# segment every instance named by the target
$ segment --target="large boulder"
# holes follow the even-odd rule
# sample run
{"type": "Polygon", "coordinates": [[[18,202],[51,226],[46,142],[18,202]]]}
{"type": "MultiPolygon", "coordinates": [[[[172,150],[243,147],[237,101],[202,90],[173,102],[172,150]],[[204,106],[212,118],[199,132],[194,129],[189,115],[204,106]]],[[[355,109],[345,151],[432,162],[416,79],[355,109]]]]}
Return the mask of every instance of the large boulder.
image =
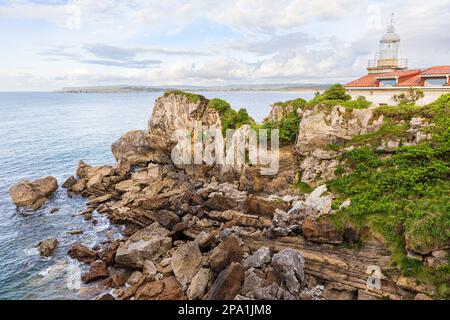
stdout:
{"type": "Polygon", "coordinates": [[[210,255],[210,264],[212,272],[218,273],[227,267],[230,263],[235,262],[242,262],[243,250],[240,246],[238,241],[232,234],[225,239],[215,248],[213,250],[210,255]]]}
{"type": "Polygon", "coordinates": [[[244,281],[244,269],[240,263],[233,263],[230,265],[218,275],[212,286],[204,298],[206,300],[230,300],[234,299],[241,289],[242,285],[244,281]]]}
{"type": "Polygon", "coordinates": [[[133,165],[146,165],[150,161],[155,160],[151,146],[148,136],[148,132],[143,130],[134,130],[126,133],[118,140],[112,144],[111,149],[113,154],[117,161],[127,162],[133,165]]]}
{"type": "Polygon", "coordinates": [[[334,197],[331,193],[327,192],[327,185],[322,185],[318,187],[306,198],[304,203],[307,209],[313,210],[312,214],[317,217],[318,216],[329,214],[331,210],[332,205],[332,201],[334,197]]]}
{"type": "Polygon", "coordinates": [[[117,265],[121,267],[141,269],[146,259],[151,260],[156,259],[169,250],[172,246],[172,240],[169,236],[169,231],[161,226],[157,223],[153,223],[152,225],[140,230],[134,234],[123,244],[117,249],[115,260],[117,265]]]}
{"type": "Polygon", "coordinates": [[[161,280],[156,281],[148,282],[144,284],[138,288],[135,294],[135,299],[140,300],[185,300],[184,294],[178,282],[172,275],[171,277],[167,277],[161,280]]]}
{"type": "Polygon", "coordinates": [[[343,242],[343,239],[341,235],[338,231],[333,225],[326,221],[317,222],[310,218],[307,218],[302,225],[302,233],[305,238],[311,242],[320,243],[339,244],[343,242]]]}
{"type": "Polygon", "coordinates": [[[171,262],[172,269],[174,273],[176,278],[185,290],[189,284],[194,277],[202,266],[202,253],[201,253],[198,245],[196,241],[191,241],[179,247],[175,252],[172,257],[171,262]]]}
{"type": "Polygon", "coordinates": [[[206,290],[209,283],[213,277],[213,276],[212,272],[208,269],[204,268],[201,268],[194,277],[193,277],[187,293],[188,298],[191,300],[201,299],[204,295],[206,290]]]}
{"type": "Polygon", "coordinates": [[[97,279],[104,278],[109,276],[108,266],[107,265],[104,261],[98,260],[91,264],[89,271],[83,274],[82,273],[81,280],[85,283],[86,283],[97,280],[97,279]]]}
{"type": "Polygon", "coordinates": [[[58,243],[58,241],[56,238],[52,238],[50,239],[49,239],[42,241],[38,244],[38,248],[40,255],[46,257],[51,256],[58,243]]]}
{"type": "Polygon", "coordinates": [[[58,186],[56,178],[50,176],[45,178],[44,178],[33,181],[22,181],[12,186],[10,190],[10,195],[14,204],[18,207],[29,207],[33,209],[37,209],[43,205],[53,193],[57,190],[58,186]]]}
{"type": "Polygon", "coordinates": [[[70,257],[84,263],[91,263],[97,259],[97,253],[86,246],[79,243],[76,243],[70,248],[68,253],[70,257]]]}
{"type": "Polygon", "coordinates": [[[274,269],[278,276],[291,294],[296,295],[300,293],[302,286],[304,282],[304,258],[301,252],[297,250],[291,249],[284,249],[278,253],[273,255],[272,260],[272,265],[274,269]]]}

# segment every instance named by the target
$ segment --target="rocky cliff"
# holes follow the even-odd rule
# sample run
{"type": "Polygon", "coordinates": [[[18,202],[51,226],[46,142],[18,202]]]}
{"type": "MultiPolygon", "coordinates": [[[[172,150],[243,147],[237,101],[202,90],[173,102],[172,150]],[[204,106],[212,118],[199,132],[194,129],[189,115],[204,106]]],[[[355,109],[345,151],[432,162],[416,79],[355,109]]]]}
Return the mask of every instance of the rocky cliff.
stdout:
{"type": "MultiPolygon", "coordinates": [[[[81,213],[88,216],[94,212],[107,215],[112,223],[125,225],[122,237],[102,244],[94,250],[77,243],[69,253],[73,258],[90,265],[90,269],[82,278],[84,283],[99,280],[97,287],[100,299],[375,299],[388,297],[392,299],[420,299],[443,295],[436,283],[442,286],[446,278],[439,278],[433,283],[419,282],[402,274],[402,270],[392,264],[392,248],[370,219],[361,221],[353,217],[359,217],[369,196],[357,197],[363,188],[356,192],[347,189],[384,170],[384,163],[374,156],[372,148],[388,161],[399,145],[414,145],[433,138],[427,129],[434,128],[428,113],[415,113],[408,117],[397,117],[373,108],[359,110],[343,105],[305,105],[296,113],[300,121],[295,145],[284,145],[280,151],[280,170],[276,176],[262,176],[259,167],[241,163],[231,167],[201,164],[194,166],[175,165],[170,158],[174,144],[173,133],[180,128],[194,134],[196,126],[222,128],[221,114],[215,109],[208,107],[208,100],[200,96],[177,92],[169,92],[157,100],[147,131],[131,131],[113,144],[112,150],[117,160],[117,165],[93,167],[81,161],[75,176],[69,178],[63,185],[70,194],[80,194],[88,199],[86,210],[81,213]]],[[[440,238],[425,248],[416,227],[412,224],[396,225],[392,235],[407,236],[406,247],[410,256],[431,268],[443,268],[448,260],[448,242],[440,238]]],[[[272,111],[272,117],[292,116],[292,109],[280,110],[272,111]]],[[[383,217],[378,211],[378,203],[373,202],[374,220],[379,224],[383,217]]],[[[409,217],[399,216],[399,221],[415,221],[409,217]]],[[[242,133],[250,128],[244,125],[239,129],[242,133]]],[[[390,221],[398,222],[390,212],[390,221]]],[[[385,195],[375,195],[374,202],[385,195]]],[[[383,202],[383,211],[390,208],[383,202]]]]}

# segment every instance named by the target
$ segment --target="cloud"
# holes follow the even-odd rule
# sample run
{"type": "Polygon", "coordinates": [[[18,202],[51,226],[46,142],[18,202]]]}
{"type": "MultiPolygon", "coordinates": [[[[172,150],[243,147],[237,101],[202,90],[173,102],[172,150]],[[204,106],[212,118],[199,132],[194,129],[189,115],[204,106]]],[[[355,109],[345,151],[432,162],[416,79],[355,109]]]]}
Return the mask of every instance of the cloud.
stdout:
{"type": "Polygon", "coordinates": [[[139,59],[138,56],[151,56],[155,55],[162,56],[206,56],[210,54],[194,50],[171,49],[154,46],[145,46],[121,47],[97,43],[95,44],[86,45],[81,48],[74,46],[59,46],[39,51],[39,54],[53,60],[62,59],[66,59],[85,64],[94,64],[106,66],[110,66],[128,68],[150,68],[162,63],[161,59],[139,59]]]}
{"type": "Polygon", "coordinates": [[[302,32],[296,32],[279,35],[265,36],[263,39],[246,41],[244,40],[237,41],[233,41],[229,46],[230,49],[255,53],[259,55],[265,55],[283,51],[294,50],[300,48],[319,42],[320,41],[313,36],[302,32]]]}

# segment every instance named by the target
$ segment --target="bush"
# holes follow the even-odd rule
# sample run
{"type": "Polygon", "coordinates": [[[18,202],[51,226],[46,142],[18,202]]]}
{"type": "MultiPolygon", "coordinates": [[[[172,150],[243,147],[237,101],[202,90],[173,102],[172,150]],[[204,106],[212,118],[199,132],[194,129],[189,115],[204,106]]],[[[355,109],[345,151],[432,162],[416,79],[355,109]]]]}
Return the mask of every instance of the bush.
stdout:
{"type": "Polygon", "coordinates": [[[436,269],[428,268],[408,258],[405,251],[405,235],[407,235],[411,244],[430,249],[446,245],[450,236],[450,99],[450,95],[444,95],[432,104],[422,107],[404,105],[396,107],[380,107],[376,111],[385,114],[389,123],[384,126],[377,132],[353,138],[353,142],[363,142],[367,144],[347,152],[340,158],[342,165],[354,170],[349,174],[338,178],[328,183],[332,192],[338,196],[337,202],[349,198],[353,201],[351,206],[338,212],[332,219],[339,225],[348,219],[359,226],[370,225],[372,229],[382,234],[392,251],[393,263],[399,267],[403,274],[415,277],[417,280],[432,284],[439,288],[439,297],[448,297],[450,293],[447,287],[442,286],[450,281],[448,270],[448,266],[436,269]],[[380,159],[376,151],[378,138],[391,134],[401,134],[405,129],[404,125],[394,123],[418,115],[428,117],[433,123],[433,140],[412,146],[399,147],[391,158],[380,159]]]}
{"type": "Polygon", "coordinates": [[[250,117],[246,109],[242,108],[237,112],[233,109],[231,107],[229,103],[220,99],[217,98],[210,100],[207,107],[212,108],[218,111],[221,119],[222,131],[224,137],[227,129],[237,129],[243,125],[246,124],[253,126],[256,124],[253,118],[250,117]]]}
{"type": "Polygon", "coordinates": [[[180,90],[172,90],[164,92],[164,96],[166,97],[173,94],[175,95],[179,95],[187,97],[188,101],[192,103],[197,103],[201,101],[207,101],[207,100],[204,96],[196,94],[190,93],[185,92],[180,90]]]}

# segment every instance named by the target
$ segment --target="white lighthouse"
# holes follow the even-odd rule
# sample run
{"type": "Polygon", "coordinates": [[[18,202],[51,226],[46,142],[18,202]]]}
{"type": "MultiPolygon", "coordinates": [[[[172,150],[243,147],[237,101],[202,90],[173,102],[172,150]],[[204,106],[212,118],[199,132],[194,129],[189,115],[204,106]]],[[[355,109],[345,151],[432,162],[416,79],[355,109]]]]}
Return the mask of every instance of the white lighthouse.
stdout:
{"type": "Polygon", "coordinates": [[[368,68],[369,73],[381,73],[407,69],[407,61],[404,59],[399,59],[398,54],[399,56],[400,37],[396,34],[392,14],[392,18],[390,24],[387,29],[380,41],[380,45],[379,50],[376,55],[375,60],[370,60],[368,68]]]}

